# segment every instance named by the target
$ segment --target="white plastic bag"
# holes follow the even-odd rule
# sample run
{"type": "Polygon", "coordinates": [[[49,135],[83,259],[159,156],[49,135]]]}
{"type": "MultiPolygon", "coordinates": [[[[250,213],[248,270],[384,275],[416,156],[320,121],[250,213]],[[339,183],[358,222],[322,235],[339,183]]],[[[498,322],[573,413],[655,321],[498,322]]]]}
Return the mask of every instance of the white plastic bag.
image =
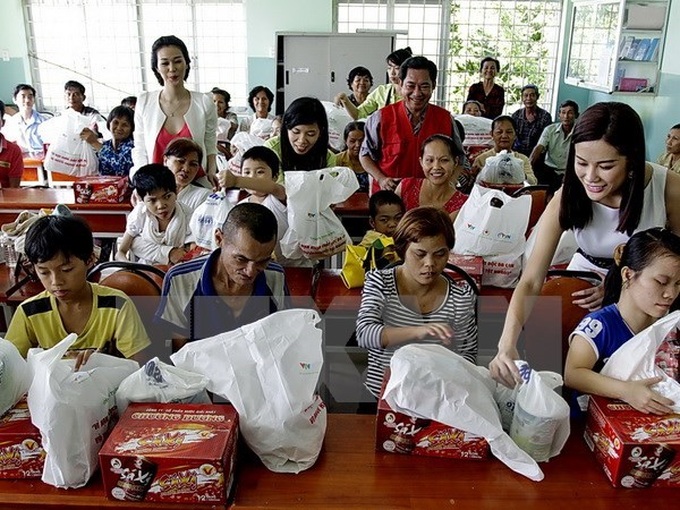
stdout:
{"type": "Polygon", "coordinates": [[[332,102],[326,101],[322,101],[328,120],[328,124],[329,146],[339,152],[345,150],[344,135],[344,130],[347,125],[348,124],[353,121],[352,117],[348,114],[344,108],[338,106],[332,102]]]}
{"type": "Polygon", "coordinates": [[[384,398],[393,410],[421,418],[435,420],[444,424],[485,438],[495,456],[510,468],[534,481],[541,481],[544,475],[535,461],[515,444],[503,430],[493,394],[496,384],[486,369],[476,366],[441,345],[423,344],[409,344],[397,350],[391,360],[391,376],[384,393],[384,398]]]}
{"type": "Polygon", "coordinates": [[[117,416],[115,401],[115,391],[123,380],[140,367],[137,362],[98,353],[92,354],[87,363],[77,372],[73,371],[75,360],[62,360],[63,356],[77,338],[76,334],[71,334],[49,350],[33,349],[29,351],[28,362],[33,378],[28,394],[28,404],[32,422],[41,432],[43,447],[47,454],[42,477],[43,482],[60,488],[76,488],[85,485],[98,467],[98,453],[117,416]]]}
{"type": "Polygon", "coordinates": [[[355,172],[348,167],[333,167],[314,171],[290,171],[285,173],[285,184],[288,201],[288,218],[289,228],[280,242],[283,255],[289,259],[298,259],[304,257],[311,259],[322,259],[344,251],[346,244],[351,243],[351,239],[340,220],[331,209],[330,205],[342,202],[360,188],[355,172]]]}
{"type": "Polygon", "coordinates": [[[569,418],[570,414],[570,408],[566,401],[553,390],[562,384],[562,377],[553,372],[545,372],[539,373],[530,369],[520,370],[523,380],[517,395],[510,434],[515,443],[538,462],[546,461],[560,453],[569,436],[570,430],[569,418]]]}
{"type": "Polygon", "coordinates": [[[215,229],[221,228],[234,204],[222,190],[209,195],[203,203],[197,207],[193,213],[188,227],[194,236],[196,244],[201,247],[210,250],[215,250],[217,247],[214,235],[215,229]]]}
{"type": "Polygon", "coordinates": [[[119,415],[123,414],[131,402],[185,403],[211,403],[206,390],[209,381],[206,377],[167,364],[154,357],[138,370],[122,381],[116,393],[116,402],[119,415]]]}
{"type": "Polygon", "coordinates": [[[604,366],[600,373],[609,377],[625,381],[646,379],[656,377],[663,377],[661,381],[650,388],[675,403],[669,407],[676,413],[680,413],[680,383],[669,376],[655,363],[656,352],[668,334],[674,329],[680,327],[680,311],[675,311],[656,322],[626,342],[612,355],[604,366]]]}
{"type": "Polygon", "coordinates": [[[459,212],[454,223],[456,234],[456,242],[452,253],[463,255],[475,255],[484,257],[484,267],[481,285],[501,287],[514,287],[519,279],[522,267],[522,257],[526,245],[525,234],[528,224],[531,207],[531,197],[527,195],[515,198],[509,196],[501,191],[475,185],[469,197],[459,212]]]}
{"type": "Polygon", "coordinates": [[[254,135],[264,140],[266,140],[270,137],[273,130],[273,119],[267,118],[257,118],[252,120],[249,131],[251,135],[254,135]]]}
{"type": "Polygon", "coordinates": [[[30,378],[26,362],[23,358],[14,344],[7,340],[0,338],[0,417],[15,405],[28,390],[30,382],[30,378]]]}
{"type": "Polygon", "coordinates": [[[98,174],[98,160],[95,150],[86,142],[80,138],[80,134],[83,129],[90,126],[91,122],[87,117],[69,109],[63,114],[49,121],[58,124],[59,134],[51,141],[43,163],[45,170],[78,177],[98,174]]]}
{"type": "Polygon", "coordinates": [[[474,146],[479,146],[490,147],[493,145],[492,141],[491,132],[492,120],[484,117],[480,117],[464,114],[460,115],[456,115],[455,118],[457,120],[462,124],[465,131],[465,139],[463,142],[463,147],[474,146]]]}
{"type": "Polygon", "coordinates": [[[260,458],[268,469],[277,472],[299,472],[312,466],[320,453],[326,427],[326,411],[324,403],[315,392],[323,361],[322,350],[322,331],[315,326],[320,320],[318,313],[310,309],[293,309],[278,312],[258,321],[221,335],[189,343],[170,357],[176,366],[209,377],[208,390],[229,400],[239,413],[240,429],[248,445],[260,458]]]}
{"type": "Polygon", "coordinates": [[[476,181],[477,183],[484,182],[488,184],[521,184],[525,179],[525,174],[523,162],[518,158],[515,157],[506,150],[503,150],[496,155],[488,158],[485,162],[484,166],[478,175],[476,181]]]}

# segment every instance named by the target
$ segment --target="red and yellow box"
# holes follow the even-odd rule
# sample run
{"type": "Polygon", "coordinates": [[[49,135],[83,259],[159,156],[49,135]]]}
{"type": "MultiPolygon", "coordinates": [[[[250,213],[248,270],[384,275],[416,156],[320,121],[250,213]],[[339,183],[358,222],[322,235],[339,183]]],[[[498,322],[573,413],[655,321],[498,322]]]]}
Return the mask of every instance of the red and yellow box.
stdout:
{"type": "Polygon", "coordinates": [[[41,445],[41,436],[39,430],[32,424],[25,397],[0,418],[0,479],[39,478],[42,474],[46,454],[41,445]]]}
{"type": "Polygon", "coordinates": [[[230,498],[234,482],[234,469],[238,432],[238,416],[232,405],[172,404],[143,404],[135,403],[130,405],[110,435],[99,454],[100,464],[105,491],[108,497],[115,500],[193,504],[204,503],[225,505],[230,498]]]}
{"type": "Polygon", "coordinates": [[[124,176],[89,176],[80,178],[74,182],[73,186],[76,203],[121,203],[127,201],[130,197],[128,181],[128,177],[124,176]]]}
{"type": "Polygon", "coordinates": [[[448,260],[449,263],[459,267],[468,273],[476,283],[479,289],[482,285],[482,278],[484,267],[484,259],[480,256],[455,254],[451,253],[448,260]]]}
{"type": "Polygon", "coordinates": [[[680,457],[677,453],[680,449],[680,415],[676,414],[661,416],[641,413],[625,402],[599,397],[591,397],[589,401],[588,414],[584,436],[586,443],[602,466],[613,486],[631,488],[660,487],[671,487],[680,488],[680,457]]]}
{"type": "Polygon", "coordinates": [[[484,438],[441,423],[437,421],[413,417],[393,410],[382,397],[389,377],[389,369],[385,375],[378,405],[376,425],[376,450],[382,452],[462,459],[485,459],[489,457],[490,451],[488,444],[484,438]]]}

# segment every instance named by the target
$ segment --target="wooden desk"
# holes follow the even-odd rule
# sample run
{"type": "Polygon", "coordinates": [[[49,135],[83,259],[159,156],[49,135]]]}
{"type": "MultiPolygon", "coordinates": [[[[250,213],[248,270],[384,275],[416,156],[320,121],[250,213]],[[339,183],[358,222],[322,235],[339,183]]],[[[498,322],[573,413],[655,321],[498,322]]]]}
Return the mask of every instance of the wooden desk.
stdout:
{"type": "MultiPolygon", "coordinates": [[[[375,416],[330,414],[328,418],[328,427],[323,450],[315,466],[297,475],[276,474],[268,470],[249,454],[242,457],[237,480],[234,508],[257,509],[285,509],[300,508],[334,510],[361,509],[486,509],[512,508],[557,510],[577,507],[618,510],[652,508],[669,508],[678,495],[677,489],[613,489],[582,438],[582,427],[574,426],[569,440],[562,454],[549,462],[540,464],[546,476],[543,482],[536,483],[514,473],[495,459],[476,461],[416,457],[374,452],[375,416]]],[[[59,490],[38,481],[0,481],[0,505],[14,507],[109,508],[181,508],[177,506],[114,502],[105,498],[99,477],[95,478],[87,487],[75,490],[59,490]]]]}
{"type": "Polygon", "coordinates": [[[356,192],[343,202],[334,205],[332,208],[339,217],[369,217],[369,198],[368,193],[362,192],[356,192]]]}
{"type": "Polygon", "coordinates": [[[46,179],[43,164],[44,155],[40,154],[33,156],[27,156],[23,158],[24,168],[21,181],[21,186],[41,186],[46,185],[46,179]]]}
{"type": "Polygon", "coordinates": [[[30,188],[28,189],[0,189],[0,224],[8,223],[15,220],[18,214],[25,210],[36,212],[43,208],[52,208],[60,202],[66,205],[89,224],[95,237],[118,237],[124,233],[126,225],[126,218],[132,207],[129,202],[117,204],[76,204],[73,189],[50,189],[30,188]]]}

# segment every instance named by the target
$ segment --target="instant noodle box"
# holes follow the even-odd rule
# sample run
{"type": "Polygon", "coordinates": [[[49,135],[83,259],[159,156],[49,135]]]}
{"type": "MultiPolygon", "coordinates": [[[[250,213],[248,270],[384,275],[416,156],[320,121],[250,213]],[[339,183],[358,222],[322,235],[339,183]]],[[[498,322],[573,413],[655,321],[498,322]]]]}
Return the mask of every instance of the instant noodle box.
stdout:
{"type": "Polygon", "coordinates": [[[587,444],[594,453],[597,460],[602,466],[607,476],[615,487],[637,488],[654,487],[680,487],[680,414],[674,414],[662,416],[640,413],[625,402],[599,397],[590,397],[588,409],[588,414],[584,437],[587,444]]]}
{"type": "Polygon", "coordinates": [[[80,178],[74,182],[73,186],[76,203],[121,203],[127,201],[129,196],[128,191],[128,176],[88,176],[80,178]]]}
{"type": "Polygon", "coordinates": [[[41,436],[39,431],[31,422],[26,399],[24,398],[0,418],[0,478],[41,478],[46,454],[41,445],[41,436]]]}
{"type": "Polygon", "coordinates": [[[482,285],[482,278],[484,266],[484,260],[482,256],[464,255],[455,254],[451,253],[449,256],[448,262],[459,267],[468,273],[476,283],[479,289],[482,285]]]}
{"type": "Polygon", "coordinates": [[[389,377],[389,369],[385,375],[381,391],[381,397],[378,404],[376,427],[376,451],[384,452],[462,459],[484,459],[489,457],[489,446],[484,438],[441,423],[433,420],[417,418],[398,412],[394,411],[382,397],[389,377]]]}
{"type": "Polygon", "coordinates": [[[234,467],[238,430],[238,416],[232,405],[174,404],[147,404],[133,403],[126,410],[99,453],[100,464],[104,486],[108,498],[116,500],[194,504],[199,503],[226,504],[231,495],[234,479],[234,467]]]}

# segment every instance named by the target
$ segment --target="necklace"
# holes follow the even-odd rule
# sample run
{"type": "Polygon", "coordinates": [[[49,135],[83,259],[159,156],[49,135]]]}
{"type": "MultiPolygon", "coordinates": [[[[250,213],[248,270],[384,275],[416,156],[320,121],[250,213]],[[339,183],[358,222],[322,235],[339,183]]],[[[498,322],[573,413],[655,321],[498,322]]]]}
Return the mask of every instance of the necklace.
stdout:
{"type": "Polygon", "coordinates": [[[161,94],[161,101],[164,111],[165,112],[167,117],[174,117],[176,112],[183,106],[184,100],[186,96],[179,99],[178,98],[178,103],[176,107],[172,111],[168,113],[167,110],[169,109],[170,105],[170,101],[166,99],[163,99],[163,97],[161,94]]]}

